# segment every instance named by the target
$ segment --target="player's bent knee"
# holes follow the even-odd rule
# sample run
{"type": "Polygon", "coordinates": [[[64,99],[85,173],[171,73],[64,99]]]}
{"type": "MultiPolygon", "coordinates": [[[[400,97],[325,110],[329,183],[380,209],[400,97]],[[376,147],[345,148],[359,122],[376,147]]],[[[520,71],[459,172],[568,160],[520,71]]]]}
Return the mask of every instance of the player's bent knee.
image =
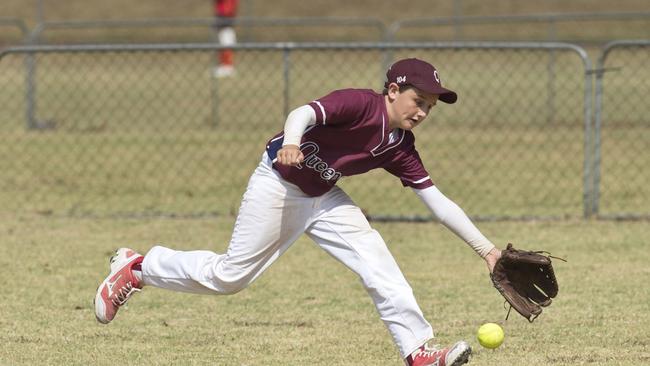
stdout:
{"type": "Polygon", "coordinates": [[[202,284],[221,295],[229,295],[237,293],[243,290],[251,284],[259,274],[256,266],[242,265],[232,262],[228,256],[224,255],[214,259],[215,260],[205,264],[201,270],[202,284]]]}
{"type": "Polygon", "coordinates": [[[218,291],[219,296],[220,295],[232,295],[236,294],[244,289],[246,287],[238,288],[224,288],[226,287],[222,288],[218,291]]]}
{"type": "Polygon", "coordinates": [[[213,291],[217,294],[222,295],[230,295],[235,294],[245,289],[252,281],[247,277],[233,277],[232,275],[226,276],[216,274],[210,278],[208,278],[202,282],[203,285],[213,291]]]}
{"type": "Polygon", "coordinates": [[[212,285],[219,294],[230,295],[238,293],[246,288],[254,281],[255,277],[253,273],[235,268],[228,268],[228,270],[219,271],[211,280],[212,285]]]}

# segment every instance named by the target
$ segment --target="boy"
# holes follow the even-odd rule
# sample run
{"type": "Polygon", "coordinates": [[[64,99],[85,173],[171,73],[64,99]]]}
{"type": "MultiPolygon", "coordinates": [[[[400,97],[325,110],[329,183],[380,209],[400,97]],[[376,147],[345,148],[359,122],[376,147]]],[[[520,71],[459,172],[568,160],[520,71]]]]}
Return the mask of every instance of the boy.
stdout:
{"type": "Polygon", "coordinates": [[[471,352],[469,345],[462,340],[447,348],[437,348],[430,345],[433,334],[432,327],[424,318],[411,289],[379,233],[372,229],[364,215],[343,190],[334,185],[340,177],[360,174],[380,167],[396,176],[416,193],[437,219],[467,243],[484,259],[490,272],[501,253],[473,224],[462,210],[435,187],[423,165],[415,148],[412,130],[422,122],[438,101],[450,104],[457,102],[457,93],[442,87],[437,70],[426,62],[416,59],[406,59],[395,62],[388,71],[384,91],[381,95],[371,90],[353,89],[338,90],[292,111],[287,118],[283,131],[269,141],[261,162],[251,177],[240,208],[230,244],[225,255],[206,251],[177,251],[157,245],[144,256],[123,247],[112,260],[111,272],[98,289],[95,299],[96,317],[102,323],[110,322],[121,305],[135,292],[148,285],[184,292],[214,294],[233,294],[248,286],[304,233],[311,237],[318,245],[357,274],[368,292],[407,365],[457,366],[468,362],[471,352]]]}

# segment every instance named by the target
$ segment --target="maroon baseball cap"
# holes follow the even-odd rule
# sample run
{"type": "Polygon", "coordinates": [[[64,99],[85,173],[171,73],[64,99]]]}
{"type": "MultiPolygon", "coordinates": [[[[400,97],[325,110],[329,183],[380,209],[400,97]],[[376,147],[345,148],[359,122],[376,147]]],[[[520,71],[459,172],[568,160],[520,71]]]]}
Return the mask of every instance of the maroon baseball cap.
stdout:
{"type": "Polygon", "coordinates": [[[397,61],[389,68],[386,74],[387,80],[384,86],[387,88],[390,83],[395,83],[399,85],[411,85],[425,92],[439,95],[439,100],[449,104],[454,104],[457,100],[457,95],[455,92],[442,87],[438,71],[430,64],[424,61],[414,58],[409,58],[397,61]]]}

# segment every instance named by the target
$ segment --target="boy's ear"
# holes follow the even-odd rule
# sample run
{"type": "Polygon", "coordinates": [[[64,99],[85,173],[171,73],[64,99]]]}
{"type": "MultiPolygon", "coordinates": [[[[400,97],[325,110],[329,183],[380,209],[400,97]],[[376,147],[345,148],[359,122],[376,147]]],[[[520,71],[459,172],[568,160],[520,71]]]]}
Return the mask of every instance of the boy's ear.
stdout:
{"type": "Polygon", "coordinates": [[[388,86],[387,91],[388,89],[388,95],[391,99],[395,99],[396,95],[395,95],[398,91],[399,93],[399,86],[395,83],[390,83],[388,86]]]}

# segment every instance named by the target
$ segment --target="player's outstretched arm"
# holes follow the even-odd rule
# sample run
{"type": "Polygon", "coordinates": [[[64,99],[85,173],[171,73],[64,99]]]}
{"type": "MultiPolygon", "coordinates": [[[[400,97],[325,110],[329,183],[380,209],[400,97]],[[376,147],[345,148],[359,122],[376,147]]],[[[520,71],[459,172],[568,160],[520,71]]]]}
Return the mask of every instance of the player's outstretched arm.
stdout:
{"type": "Polygon", "coordinates": [[[500,256],[501,251],[492,244],[479,230],[459,206],[440,192],[436,186],[432,186],[424,189],[412,189],[429,209],[437,220],[463,240],[485,260],[489,270],[492,271],[497,260],[500,256]]]}

